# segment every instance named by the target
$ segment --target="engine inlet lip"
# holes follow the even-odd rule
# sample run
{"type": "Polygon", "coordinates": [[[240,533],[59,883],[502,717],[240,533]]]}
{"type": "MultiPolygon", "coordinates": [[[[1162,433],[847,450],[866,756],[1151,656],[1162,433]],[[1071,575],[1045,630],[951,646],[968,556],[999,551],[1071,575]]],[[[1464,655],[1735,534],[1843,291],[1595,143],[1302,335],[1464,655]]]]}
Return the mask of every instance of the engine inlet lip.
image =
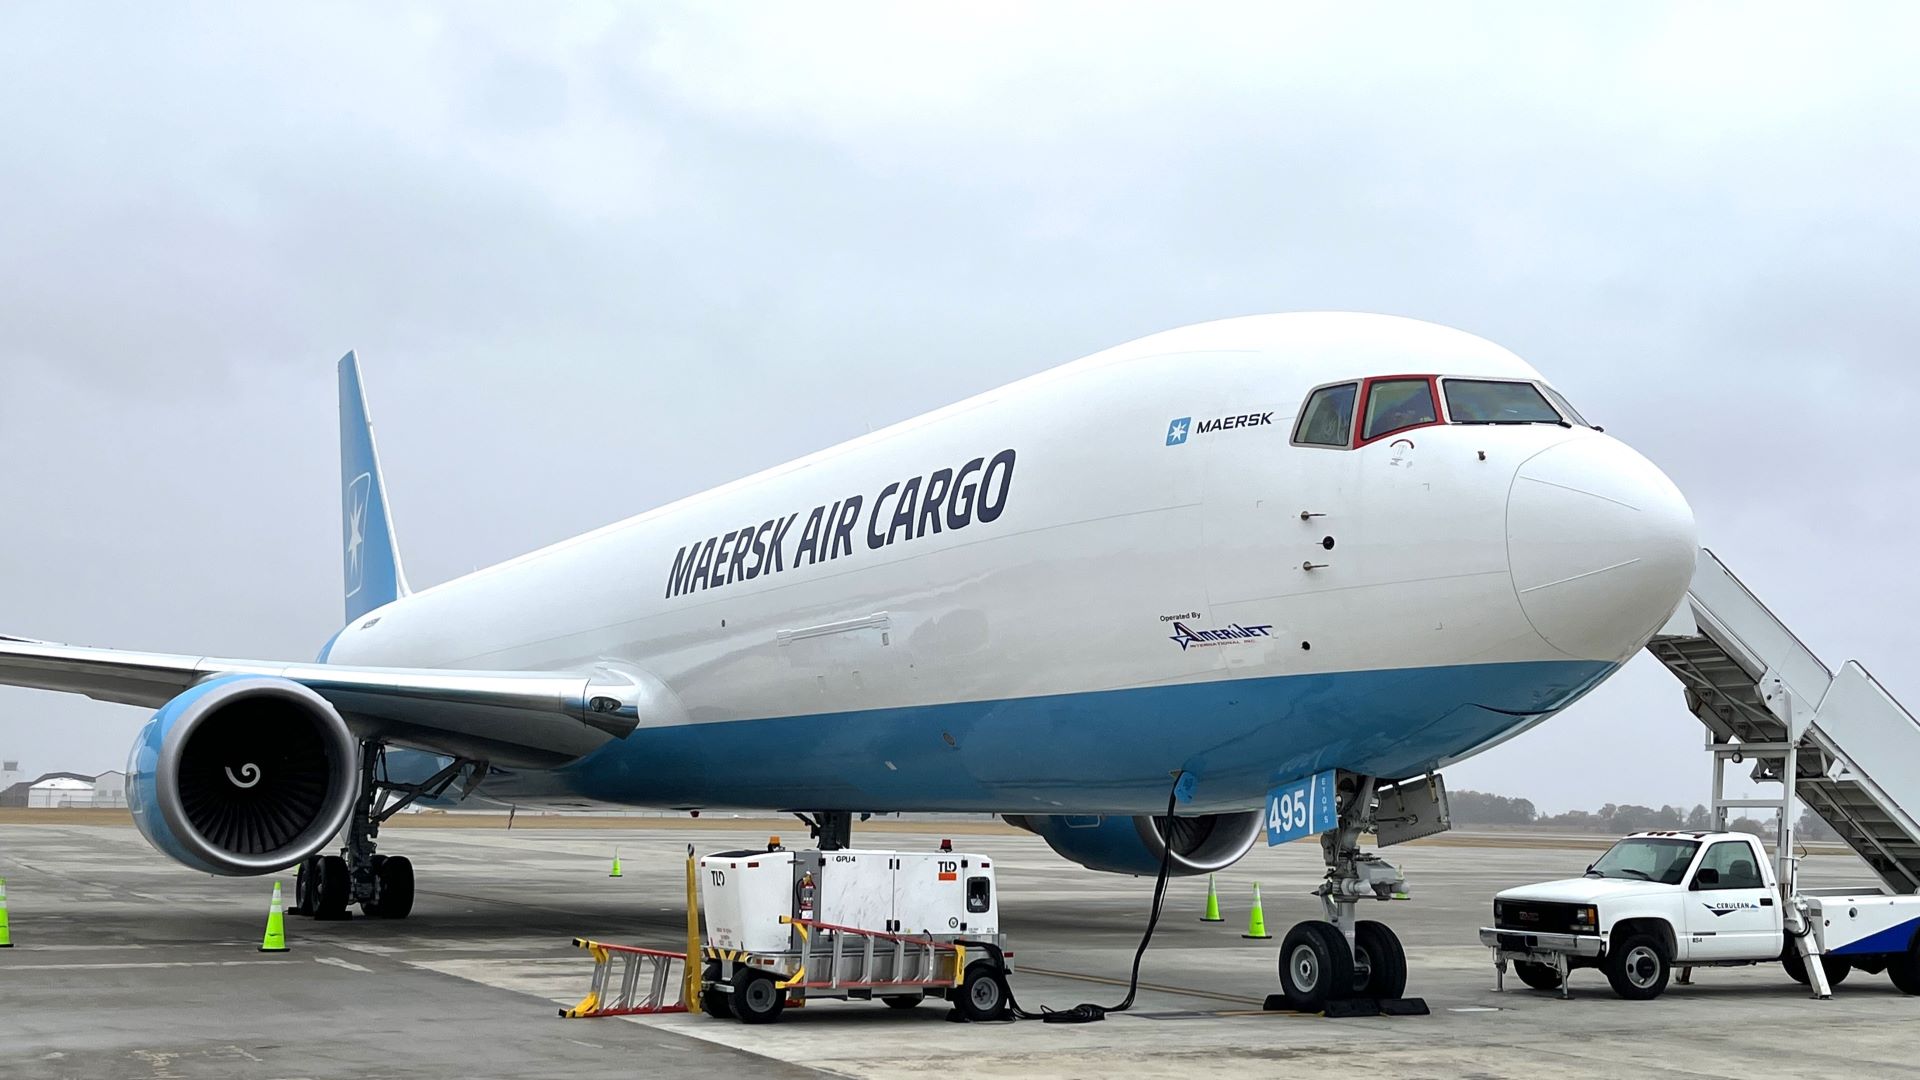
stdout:
{"type": "Polygon", "coordinates": [[[328,752],[332,790],[346,793],[288,844],[275,853],[248,856],[224,850],[209,843],[189,819],[177,784],[155,784],[158,805],[162,818],[183,848],[205,863],[243,874],[260,874],[282,869],[320,849],[344,827],[355,803],[357,745],[343,720],[329,702],[306,686],[271,676],[227,678],[206,690],[171,727],[164,737],[156,762],[156,775],[179,777],[184,751],[196,727],[226,704],[240,698],[278,698],[300,705],[318,721],[321,739],[328,752]]]}

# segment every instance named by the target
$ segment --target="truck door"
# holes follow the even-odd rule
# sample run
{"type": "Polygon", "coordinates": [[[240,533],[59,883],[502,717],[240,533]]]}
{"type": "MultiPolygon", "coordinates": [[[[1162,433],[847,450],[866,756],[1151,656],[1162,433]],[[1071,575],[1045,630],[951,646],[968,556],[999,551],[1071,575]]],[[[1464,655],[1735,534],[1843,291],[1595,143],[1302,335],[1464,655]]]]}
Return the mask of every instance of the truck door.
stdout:
{"type": "Polygon", "coordinates": [[[1761,870],[1762,860],[1757,846],[1744,840],[1725,840],[1710,845],[1692,874],[1686,901],[1685,927],[1691,942],[1689,954],[1692,959],[1750,959],[1770,956],[1779,951],[1780,912],[1774,892],[1761,870]]]}

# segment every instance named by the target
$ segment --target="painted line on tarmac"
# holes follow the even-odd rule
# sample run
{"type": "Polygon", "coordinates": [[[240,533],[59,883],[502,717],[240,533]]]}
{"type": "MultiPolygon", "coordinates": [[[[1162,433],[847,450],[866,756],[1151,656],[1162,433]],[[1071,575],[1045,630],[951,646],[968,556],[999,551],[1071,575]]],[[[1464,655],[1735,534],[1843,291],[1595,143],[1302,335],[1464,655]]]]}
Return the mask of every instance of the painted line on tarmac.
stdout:
{"type": "Polygon", "coordinates": [[[336,957],[315,957],[317,963],[324,964],[362,973],[373,973],[373,969],[336,957]]]}
{"type": "MultiPolygon", "coordinates": [[[[1143,981],[1138,984],[1140,989],[1205,999],[1247,1004],[1264,1005],[1264,999],[1260,998],[1157,984],[1143,981]]],[[[1130,985],[1128,980],[1048,969],[1021,964],[1014,967],[1012,974],[1018,976],[1025,973],[1123,987],[1130,985]]]]}
{"type": "Polygon", "coordinates": [[[131,943],[127,944],[24,944],[17,946],[23,951],[103,951],[144,950],[151,947],[145,944],[131,943]]]}
{"type": "Polygon", "coordinates": [[[275,964],[285,962],[278,959],[255,959],[251,960],[216,961],[164,961],[142,962],[41,964],[7,965],[5,970],[9,972],[40,970],[107,970],[209,967],[226,967],[259,964],[275,964]]]}

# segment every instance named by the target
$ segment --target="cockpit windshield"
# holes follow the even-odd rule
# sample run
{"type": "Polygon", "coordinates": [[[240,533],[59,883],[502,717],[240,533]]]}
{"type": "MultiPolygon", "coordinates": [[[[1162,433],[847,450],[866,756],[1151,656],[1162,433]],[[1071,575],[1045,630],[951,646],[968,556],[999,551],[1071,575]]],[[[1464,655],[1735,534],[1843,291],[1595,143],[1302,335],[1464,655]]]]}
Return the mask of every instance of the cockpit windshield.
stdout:
{"type": "Polygon", "coordinates": [[[1588,427],[1594,426],[1588,421],[1558,392],[1553,387],[1542,384],[1541,388],[1553,404],[1557,407],[1564,417],[1581,426],[1588,427]]]}
{"type": "Polygon", "coordinates": [[[1519,424],[1542,423],[1562,424],[1567,422],[1535,385],[1529,382],[1450,379],[1443,380],[1449,418],[1455,424],[1519,424]]]}
{"type": "Polygon", "coordinates": [[[1679,885],[1700,844],[1692,839],[1660,837],[1629,837],[1618,842],[1597,860],[1586,873],[1591,876],[1655,882],[1668,885],[1679,885]]]}

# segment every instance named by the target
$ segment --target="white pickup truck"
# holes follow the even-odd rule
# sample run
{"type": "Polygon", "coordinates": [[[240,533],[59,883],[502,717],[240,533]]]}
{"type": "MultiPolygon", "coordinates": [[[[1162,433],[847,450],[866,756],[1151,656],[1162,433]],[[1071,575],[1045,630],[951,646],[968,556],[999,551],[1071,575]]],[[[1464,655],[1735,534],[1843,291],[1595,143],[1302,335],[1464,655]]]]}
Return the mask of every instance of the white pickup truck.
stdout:
{"type": "Polygon", "coordinates": [[[1621,839],[1579,877],[1510,889],[1495,896],[1494,925],[1480,930],[1481,941],[1493,950],[1502,983],[1509,961],[1526,986],[1565,994],[1568,974],[1577,968],[1600,967],[1620,998],[1650,1000],[1666,990],[1673,967],[1683,968],[1683,983],[1693,967],[1781,962],[1796,982],[1810,981],[1798,938],[1807,936],[1805,954],[1818,956],[1827,984],[1838,984],[1852,969],[1887,974],[1904,994],[1920,994],[1920,896],[1857,892],[1784,893],[1760,840],[1742,832],[1640,832],[1621,839]]]}

